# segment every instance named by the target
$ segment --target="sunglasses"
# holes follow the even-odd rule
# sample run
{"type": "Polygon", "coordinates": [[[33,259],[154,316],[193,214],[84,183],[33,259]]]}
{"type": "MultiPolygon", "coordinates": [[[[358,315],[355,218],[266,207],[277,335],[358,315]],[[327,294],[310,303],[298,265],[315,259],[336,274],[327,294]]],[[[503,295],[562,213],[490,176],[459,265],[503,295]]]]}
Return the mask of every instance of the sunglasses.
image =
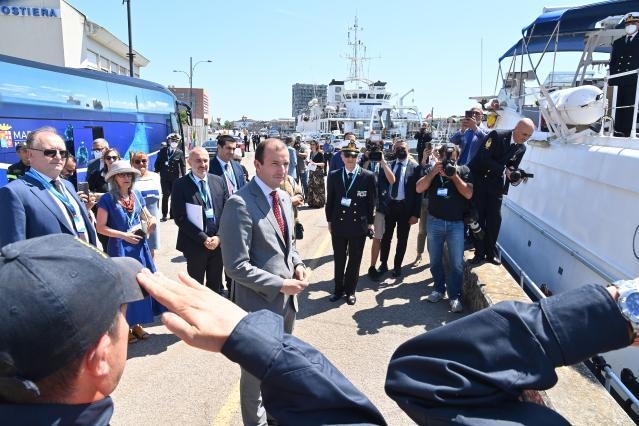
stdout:
{"type": "Polygon", "coordinates": [[[135,160],[134,163],[139,165],[140,164],[147,164],[148,162],[148,160],[146,159],[142,159],[140,160],[135,160]]]}
{"type": "Polygon", "coordinates": [[[356,158],[358,157],[358,153],[352,152],[345,152],[343,153],[346,158],[356,158]]]}
{"type": "Polygon", "coordinates": [[[105,156],[104,159],[107,160],[115,161],[118,160],[118,156],[105,156]]]}
{"type": "Polygon", "coordinates": [[[61,158],[68,158],[69,154],[70,153],[66,150],[50,149],[45,149],[29,148],[29,149],[42,152],[44,156],[51,158],[54,158],[59,154],[61,158]]]}
{"type": "Polygon", "coordinates": [[[119,173],[114,176],[116,176],[132,178],[134,177],[134,173],[119,173]]]}

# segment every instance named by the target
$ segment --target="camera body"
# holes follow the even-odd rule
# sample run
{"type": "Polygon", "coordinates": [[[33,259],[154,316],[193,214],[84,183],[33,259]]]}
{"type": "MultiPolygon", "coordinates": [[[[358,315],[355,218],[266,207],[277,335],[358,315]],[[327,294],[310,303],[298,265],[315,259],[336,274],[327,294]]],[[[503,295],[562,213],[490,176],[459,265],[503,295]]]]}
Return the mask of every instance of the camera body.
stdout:
{"type": "Polygon", "coordinates": [[[368,156],[369,160],[372,161],[381,161],[382,157],[383,154],[381,149],[377,143],[372,142],[367,144],[367,150],[369,151],[368,156]]]}
{"type": "Polygon", "coordinates": [[[444,170],[445,175],[449,177],[454,176],[457,172],[457,167],[454,160],[453,161],[452,156],[455,150],[454,146],[450,144],[447,144],[444,150],[442,161],[442,166],[444,170]]]}
{"type": "Polygon", "coordinates": [[[469,210],[464,213],[463,218],[464,224],[469,227],[470,231],[473,233],[474,237],[480,240],[484,238],[484,232],[481,228],[480,224],[478,222],[478,213],[472,206],[469,210]]]}
{"type": "Polygon", "coordinates": [[[474,111],[470,110],[466,110],[468,111],[465,111],[465,118],[473,118],[474,116],[474,111]]]}
{"type": "Polygon", "coordinates": [[[534,178],[534,174],[530,173],[527,173],[525,170],[521,169],[515,169],[510,173],[510,177],[509,179],[511,183],[517,183],[522,179],[526,180],[529,178],[534,178]]]}

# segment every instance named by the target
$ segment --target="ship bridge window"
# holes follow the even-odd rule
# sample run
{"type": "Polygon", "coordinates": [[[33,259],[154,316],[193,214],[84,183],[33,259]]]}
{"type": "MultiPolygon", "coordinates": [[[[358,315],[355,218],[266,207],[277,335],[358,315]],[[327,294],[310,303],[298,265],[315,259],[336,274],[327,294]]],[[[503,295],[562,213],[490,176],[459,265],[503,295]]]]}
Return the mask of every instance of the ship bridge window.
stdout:
{"type": "Polygon", "coordinates": [[[359,93],[359,99],[366,99],[366,94],[364,93],[359,93]]]}
{"type": "Polygon", "coordinates": [[[373,93],[369,93],[368,95],[368,99],[375,99],[375,95],[373,93]]]}
{"type": "Polygon", "coordinates": [[[385,96],[385,99],[388,99],[386,100],[390,99],[391,95],[389,94],[385,96]]]}
{"type": "Polygon", "coordinates": [[[346,94],[343,96],[347,99],[351,99],[351,94],[346,94]]]}
{"type": "Polygon", "coordinates": [[[376,97],[376,99],[384,99],[384,95],[382,94],[377,94],[376,97]]]}

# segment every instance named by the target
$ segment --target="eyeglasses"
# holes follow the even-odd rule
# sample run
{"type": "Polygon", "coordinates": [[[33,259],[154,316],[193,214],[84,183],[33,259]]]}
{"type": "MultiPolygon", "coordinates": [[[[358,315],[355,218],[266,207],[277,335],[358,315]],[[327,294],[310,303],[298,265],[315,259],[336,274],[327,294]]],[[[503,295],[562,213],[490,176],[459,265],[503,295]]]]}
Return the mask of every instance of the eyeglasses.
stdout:
{"type": "Polygon", "coordinates": [[[105,156],[104,159],[107,160],[115,161],[118,160],[118,156],[105,156]]]}
{"type": "Polygon", "coordinates": [[[45,149],[29,148],[29,149],[42,152],[44,156],[51,158],[54,158],[59,154],[61,158],[68,158],[69,154],[70,153],[66,150],[50,149],[45,149]]]}
{"type": "Polygon", "coordinates": [[[140,160],[135,160],[134,163],[139,165],[140,164],[147,164],[148,162],[148,160],[146,159],[138,159],[140,160]]]}
{"type": "Polygon", "coordinates": [[[358,153],[352,152],[343,152],[344,156],[347,158],[356,158],[358,157],[358,153]]]}

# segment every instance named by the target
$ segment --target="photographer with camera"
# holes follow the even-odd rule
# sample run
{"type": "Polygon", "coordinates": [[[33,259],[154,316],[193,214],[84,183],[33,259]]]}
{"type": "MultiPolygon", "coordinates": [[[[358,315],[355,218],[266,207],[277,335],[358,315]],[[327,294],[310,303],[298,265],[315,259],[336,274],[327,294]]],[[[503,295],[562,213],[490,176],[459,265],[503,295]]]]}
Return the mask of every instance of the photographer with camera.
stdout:
{"type": "Polygon", "coordinates": [[[379,257],[381,247],[381,243],[385,230],[385,215],[388,199],[388,193],[390,186],[395,183],[395,176],[384,156],[383,147],[383,142],[380,136],[374,135],[370,135],[378,140],[367,140],[367,149],[364,153],[360,162],[361,167],[372,172],[375,178],[377,199],[374,220],[374,233],[372,237],[371,254],[371,259],[368,271],[368,275],[370,279],[375,280],[379,279],[379,275],[375,266],[379,257]]]}
{"type": "Polygon", "coordinates": [[[478,212],[480,226],[485,231],[484,239],[475,239],[475,255],[470,264],[478,264],[485,259],[496,266],[501,264],[496,252],[495,247],[501,224],[501,207],[503,194],[510,183],[517,183],[516,177],[522,177],[521,173],[516,172],[526,150],[524,143],[532,136],[534,129],[534,123],[528,117],[520,120],[512,131],[495,130],[489,133],[482,146],[468,165],[473,175],[474,190],[473,203],[478,212]]]}
{"type": "Polygon", "coordinates": [[[375,178],[373,173],[360,167],[357,163],[357,159],[359,151],[354,141],[350,141],[341,151],[344,168],[330,171],[327,181],[327,200],[325,211],[334,252],[334,271],[335,289],[329,301],[334,302],[344,297],[348,305],[354,305],[356,301],[355,293],[364,246],[366,237],[372,238],[374,234],[374,213],[376,194],[375,178]]]}
{"type": "Polygon", "coordinates": [[[468,165],[479,149],[489,131],[485,126],[483,121],[483,112],[480,105],[476,105],[469,110],[465,111],[465,115],[461,122],[461,129],[450,138],[450,142],[456,144],[460,149],[460,156],[458,164],[463,165],[468,165]]]}
{"type": "Polygon", "coordinates": [[[418,193],[425,193],[428,198],[427,245],[430,258],[431,271],[434,281],[434,289],[427,298],[429,302],[435,303],[441,300],[447,290],[450,306],[452,312],[461,312],[463,308],[461,302],[463,270],[464,235],[464,224],[463,217],[468,208],[468,204],[473,194],[473,186],[470,182],[470,172],[467,166],[456,164],[459,157],[459,149],[456,145],[449,143],[439,148],[439,161],[427,167],[425,175],[416,182],[416,189],[418,193]],[[447,246],[450,272],[449,270],[447,283],[443,263],[443,249],[447,246]]]}

